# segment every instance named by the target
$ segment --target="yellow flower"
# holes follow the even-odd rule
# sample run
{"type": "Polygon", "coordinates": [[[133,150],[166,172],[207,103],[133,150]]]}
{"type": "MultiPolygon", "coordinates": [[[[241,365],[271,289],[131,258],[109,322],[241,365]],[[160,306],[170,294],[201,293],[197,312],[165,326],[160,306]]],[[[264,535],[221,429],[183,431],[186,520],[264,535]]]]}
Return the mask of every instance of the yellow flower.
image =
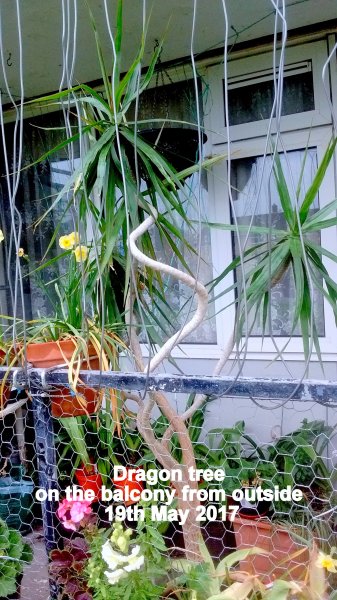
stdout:
{"type": "Polygon", "coordinates": [[[77,244],[79,244],[79,234],[76,232],[71,232],[68,237],[71,241],[73,245],[72,248],[77,244]]]}
{"type": "Polygon", "coordinates": [[[336,572],[337,560],[337,559],[333,559],[331,555],[328,555],[320,551],[318,554],[318,557],[315,564],[318,567],[327,569],[330,572],[336,572]]]}
{"type": "Polygon", "coordinates": [[[79,244],[79,234],[74,231],[70,233],[70,234],[62,236],[59,239],[59,246],[63,249],[68,250],[72,250],[75,246],[75,245],[79,244]]]}
{"type": "Polygon", "coordinates": [[[1,229],[0,230],[0,241],[1,243],[4,239],[4,235],[1,229]]]}
{"type": "Polygon", "coordinates": [[[82,246],[77,246],[73,252],[74,252],[75,258],[78,263],[82,262],[86,260],[88,256],[88,249],[86,246],[80,245],[82,246]]]}
{"type": "Polygon", "coordinates": [[[24,249],[20,247],[18,251],[18,256],[20,257],[24,257],[25,255],[24,249]]]}
{"type": "Polygon", "coordinates": [[[70,235],[65,235],[60,237],[59,240],[59,245],[62,249],[69,250],[73,249],[74,245],[74,243],[71,237],[70,238],[71,233],[70,235]]]}

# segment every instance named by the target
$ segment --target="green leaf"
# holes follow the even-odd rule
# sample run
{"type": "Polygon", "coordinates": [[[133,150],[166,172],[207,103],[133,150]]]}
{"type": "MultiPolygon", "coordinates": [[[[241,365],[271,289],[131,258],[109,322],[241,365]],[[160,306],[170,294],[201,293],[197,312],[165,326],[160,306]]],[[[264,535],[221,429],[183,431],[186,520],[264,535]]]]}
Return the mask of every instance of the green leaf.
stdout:
{"type": "Polygon", "coordinates": [[[5,599],[10,595],[15,593],[17,588],[16,578],[15,576],[11,578],[1,577],[0,578],[0,598],[4,598],[5,599]]]}
{"type": "Polygon", "coordinates": [[[45,96],[35,98],[26,102],[25,101],[25,105],[36,104],[36,103],[40,104],[44,102],[48,102],[56,100],[59,100],[68,97],[73,93],[82,89],[82,85],[77,85],[77,86],[52,94],[45,96]]]}
{"type": "Polygon", "coordinates": [[[116,28],[114,38],[114,60],[112,78],[113,79],[112,88],[114,92],[114,96],[115,110],[118,111],[119,107],[119,103],[117,103],[116,93],[119,87],[121,67],[121,52],[123,33],[123,0],[118,0],[116,14],[116,28]]]}
{"type": "Polygon", "coordinates": [[[95,19],[90,7],[88,0],[85,0],[86,5],[89,13],[89,15],[93,29],[95,38],[96,49],[101,71],[102,77],[104,84],[105,92],[108,102],[111,98],[111,87],[104,62],[103,53],[97,28],[95,19]]]}
{"type": "Polygon", "coordinates": [[[249,597],[254,588],[254,582],[251,578],[247,578],[247,580],[243,582],[236,582],[231,585],[225,590],[217,594],[211,596],[206,600],[248,600],[249,597]]]}
{"type": "Polygon", "coordinates": [[[263,234],[268,235],[272,237],[283,237],[287,234],[286,230],[281,230],[270,227],[257,226],[241,225],[233,225],[211,222],[207,221],[202,223],[214,228],[228,231],[232,231],[236,232],[237,231],[248,232],[251,234],[263,234]]]}
{"type": "Polygon", "coordinates": [[[299,210],[300,223],[303,224],[307,218],[311,207],[319,191],[320,187],[332,158],[337,142],[337,138],[331,140],[320,164],[316,172],[314,179],[306,193],[305,197],[299,210]]]}
{"type": "Polygon", "coordinates": [[[91,464],[85,439],[85,434],[83,426],[79,418],[75,417],[67,417],[65,418],[60,418],[59,421],[66,431],[72,443],[73,447],[80,458],[84,466],[87,466],[91,464]]]}
{"type": "MultiPolygon", "coordinates": [[[[90,126],[86,126],[81,129],[81,133],[77,133],[56,145],[56,146],[46,152],[35,161],[23,167],[22,170],[28,169],[40,163],[54,154],[60,152],[60,151],[79,139],[80,135],[87,133],[92,128],[91,124],[90,126]]],[[[65,192],[63,190],[63,195],[65,192]]],[[[67,183],[65,186],[66,187],[67,183]]]]}
{"type": "Polygon", "coordinates": [[[257,547],[251,547],[253,548],[237,550],[231,553],[223,559],[222,559],[217,567],[215,572],[218,577],[225,571],[233,566],[237,563],[246,559],[247,557],[257,555],[267,555],[270,553],[265,550],[261,548],[257,547]]]}
{"type": "Polygon", "coordinates": [[[300,313],[300,320],[302,337],[304,352],[306,359],[309,357],[309,343],[313,327],[314,314],[312,314],[312,310],[311,295],[310,291],[309,284],[306,278],[304,279],[303,296],[303,300],[300,313]]]}
{"type": "Polygon", "coordinates": [[[284,215],[290,229],[293,229],[294,223],[294,212],[292,203],[288,188],[284,174],[279,154],[275,150],[274,157],[274,163],[273,170],[275,178],[279,196],[284,215]]]}
{"type": "Polygon", "coordinates": [[[292,257],[292,263],[295,287],[295,304],[293,320],[292,330],[294,330],[299,320],[300,315],[303,302],[304,282],[306,275],[304,271],[302,260],[302,248],[301,241],[296,239],[290,239],[290,250],[292,257]]]}
{"type": "Polygon", "coordinates": [[[200,537],[199,542],[199,547],[201,555],[204,561],[209,567],[212,574],[216,574],[216,570],[214,566],[213,560],[202,537],[200,537]]]}
{"type": "Polygon", "coordinates": [[[301,588],[294,582],[285,581],[281,580],[276,580],[273,584],[272,588],[268,591],[265,596],[265,600],[287,600],[289,597],[289,592],[299,592],[301,588]]]}
{"type": "Polygon", "coordinates": [[[32,561],[33,557],[33,552],[32,548],[29,543],[24,543],[22,552],[21,557],[22,561],[28,564],[29,563],[32,561]]]}
{"type": "MultiPolygon", "coordinates": [[[[9,532],[9,541],[11,546],[10,550],[10,554],[11,558],[20,559],[22,554],[23,548],[23,543],[21,534],[17,531],[10,529],[9,532]]],[[[0,559],[1,561],[1,556],[0,559]]]]}
{"type": "MultiPolygon", "coordinates": [[[[235,258],[217,278],[210,282],[211,287],[210,290],[211,292],[217,284],[218,285],[227,275],[233,271],[243,263],[240,256],[235,258]]],[[[243,262],[245,263],[249,260],[253,260],[257,257],[253,254],[257,251],[267,245],[266,241],[252,246],[245,251],[243,255],[243,262]]],[[[265,251],[262,252],[265,254],[265,251]]]]}
{"type": "Polygon", "coordinates": [[[113,113],[109,105],[103,97],[91,87],[86,84],[81,83],[81,88],[88,94],[97,100],[97,102],[100,106],[99,110],[101,110],[111,117],[113,116],[113,113]]]}
{"type": "Polygon", "coordinates": [[[308,217],[302,227],[302,231],[306,231],[308,226],[316,223],[317,222],[324,221],[326,217],[327,216],[333,211],[337,210],[337,199],[335,199],[319,210],[315,212],[312,216],[308,217]]]}
{"type": "Polygon", "coordinates": [[[186,559],[173,559],[171,562],[172,569],[175,570],[182,573],[189,574],[190,572],[193,568],[193,563],[190,561],[186,559]]]}

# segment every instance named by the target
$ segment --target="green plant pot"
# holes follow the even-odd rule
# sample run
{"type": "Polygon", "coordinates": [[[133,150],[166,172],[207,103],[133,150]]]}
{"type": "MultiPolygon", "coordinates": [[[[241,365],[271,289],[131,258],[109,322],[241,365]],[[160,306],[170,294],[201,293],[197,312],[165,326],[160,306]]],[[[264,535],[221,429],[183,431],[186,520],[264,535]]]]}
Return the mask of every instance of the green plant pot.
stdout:
{"type": "Polygon", "coordinates": [[[22,467],[13,467],[10,472],[11,474],[4,477],[0,477],[0,517],[5,521],[8,526],[18,530],[27,530],[31,519],[31,508],[33,501],[33,495],[34,483],[30,478],[22,476],[22,467]]]}

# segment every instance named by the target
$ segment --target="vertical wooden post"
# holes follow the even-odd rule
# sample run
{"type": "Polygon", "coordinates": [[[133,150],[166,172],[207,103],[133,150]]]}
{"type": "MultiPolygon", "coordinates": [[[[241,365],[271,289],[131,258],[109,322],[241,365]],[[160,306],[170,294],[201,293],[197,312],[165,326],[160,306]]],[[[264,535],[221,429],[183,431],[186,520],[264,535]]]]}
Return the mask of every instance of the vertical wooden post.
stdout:
{"type": "MultiPolygon", "coordinates": [[[[56,455],[54,439],[53,422],[50,409],[50,402],[48,394],[37,389],[31,389],[33,409],[35,436],[36,454],[40,488],[47,492],[52,489],[58,489],[57,480],[57,472],[56,455]]],[[[55,525],[55,502],[47,498],[45,501],[41,502],[44,537],[47,555],[49,556],[50,551],[57,547],[57,531],[55,525]]],[[[58,587],[54,581],[50,578],[50,600],[56,600],[58,596],[58,587]]]]}

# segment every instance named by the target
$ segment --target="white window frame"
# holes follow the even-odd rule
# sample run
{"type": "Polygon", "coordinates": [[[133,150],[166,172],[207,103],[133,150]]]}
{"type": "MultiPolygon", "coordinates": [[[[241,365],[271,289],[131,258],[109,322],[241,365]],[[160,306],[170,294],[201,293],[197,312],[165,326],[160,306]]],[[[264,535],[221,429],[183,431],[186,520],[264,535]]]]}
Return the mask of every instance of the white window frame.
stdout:
{"type": "MultiPolygon", "coordinates": [[[[281,132],[326,125],[331,123],[331,114],[329,104],[321,78],[323,67],[327,59],[327,41],[319,41],[298,46],[287,48],[285,55],[285,72],[287,72],[287,66],[291,65],[295,69],[296,65],[301,66],[305,63],[311,63],[313,76],[314,90],[315,110],[283,116],[281,120],[281,132]]],[[[207,70],[207,78],[210,91],[210,110],[205,112],[208,117],[207,129],[211,132],[210,141],[212,145],[225,143],[227,139],[227,130],[225,126],[223,81],[224,83],[224,65],[218,65],[207,70]]],[[[254,75],[258,78],[265,73],[270,73],[273,65],[273,52],[267,52],[260,55],[228,61],[228,85],[237,85],[238,80],[243,80],[249,76],[250,83],[254,83],[254,75]]],[[[268,132],[269,120],[260,120],[230,127],[230,139],[233,141],[266,136],[268,132]]],[[[270,133],[276,133],[275,119],[270,133]]],[[[276,54],[277,61],[280,55],[279,49],[276,54]]]]}
{"type": "MultiPolygon", "coordinates": [[[[321,80],[322,69],[328,55],[326,40],[287,49],[286,64],[310,60],[312,65],[315,103],[315,110],[281,117],[281,136],[282,144],[278,149],[284,151],[305,149],[309,141],[309,146],[317,149],[317,160],[319,165],[332,135],[330,107],[321,80]]],[[[210,108],[205,110],[207,131],[211,132],[208,151],[211,155],[226,153],[228,133],[224,125],[223,64],[208,68],[207,81],[210,92],[210,108]]],[[[266,136],[268,129],[268,119],[259,121],[230,127],[229,136],[231,141],[230,152],[231,160],[264,155],[266,136]]],[[[209,220],[218,223],[230,223],[230,203],[227,184],[227,160],[215,166],[210,177],[209,192],[214,201],[209,220]]],[[[232,330],[235,317],[235,295],[233,290],[216,301],[218,343],[222,348],[228,344],[232,330]]],[[[212,229],[212,247],[215,277],[222,272],[233,259],[233,254],[231,233],[220,229],[212,229]]],[[[231,61],[228,66],[229,82],[239,80],[249,73],[253,74],[272,65],[272,52],[231,61]]],[[[324,298],[325,336],[319,337],[323,361],[333,361],[337,359],[336,345],[337,333],[333,310],[324,298]]],[[[273,360],[277,354],[272,338],[252,337],[247,341],[246,358],[256,360],[273,360]]],[[[320,189],[319,202],[321,208],[336,197],[336,186],[334,165],[332,160],[320,189]]],[[[283,353],[283,358],[292,361],[304,359],[302,339],[293,336],[283,353]]],[[[337,255],[337,237],[336,226],[321,232],[321,245],[337,255]]],[[[234,278],[233,272],[217,287],[216,296],[234,283],[234,278]]],[[[337,280],[337,264],[330,260],[323,260],[325,265],[335,280],[337,280]]],[[[289,338],[275,337],[279,350],[286,344],[289,338]]],[[[312,360],[317,362],[318,358],[313,347],[312,360]]]]}

